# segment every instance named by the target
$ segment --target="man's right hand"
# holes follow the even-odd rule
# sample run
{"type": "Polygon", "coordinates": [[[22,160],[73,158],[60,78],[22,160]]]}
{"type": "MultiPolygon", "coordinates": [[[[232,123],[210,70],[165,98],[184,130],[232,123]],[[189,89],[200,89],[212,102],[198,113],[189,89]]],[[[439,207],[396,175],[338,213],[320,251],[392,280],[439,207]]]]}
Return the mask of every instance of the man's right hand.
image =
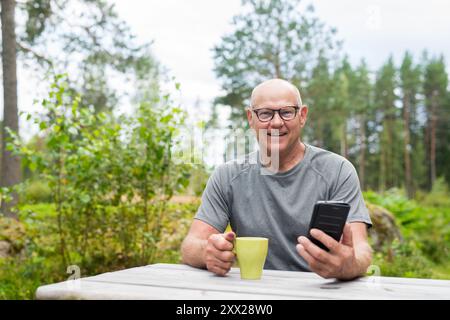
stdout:
{"type": "Polygon", "coordinates": [[[216,274],[221,276],[225,276],[229,272],[232,265],[235,259],[235,255],[232,251],[234,247],[233,242],[236,236],[234,232],[228,232],[223,234],[213,234],[209,236],[205,250],[205,260],[207,269],[212,272],[216,274]]]}

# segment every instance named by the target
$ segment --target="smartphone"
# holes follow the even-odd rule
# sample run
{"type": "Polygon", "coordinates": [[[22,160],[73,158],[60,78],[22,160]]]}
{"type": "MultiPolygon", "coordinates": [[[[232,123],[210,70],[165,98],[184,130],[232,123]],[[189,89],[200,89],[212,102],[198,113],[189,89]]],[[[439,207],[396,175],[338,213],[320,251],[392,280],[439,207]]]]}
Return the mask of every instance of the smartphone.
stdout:
{"type": "Polygon", "coordinates": [[[315,204],[310,224],[308,234],[308,239],[324,250],[329,251],[329,249],[318,240],[311,236],[310,231],[313,228],[321,230],[334,239],[339,242],[341,238],[346,221],[350,210],[350,206],[348,203],[337,201],[319,201],[315,204]]]}

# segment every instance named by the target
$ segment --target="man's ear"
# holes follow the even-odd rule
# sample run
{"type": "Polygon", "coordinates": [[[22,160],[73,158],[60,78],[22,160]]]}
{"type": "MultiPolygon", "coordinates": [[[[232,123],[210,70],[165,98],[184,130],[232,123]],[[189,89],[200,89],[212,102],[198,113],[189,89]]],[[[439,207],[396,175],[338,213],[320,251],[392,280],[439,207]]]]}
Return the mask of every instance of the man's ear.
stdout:
{"type": "Polygon", "coordinates": [[[253,125],[252,121],[253,123],[253,115],[250,107],[246,108],[247,117],[248,121],[250,127],[253,128],[252,123],[253,125]]]}
{"type": "Polygon", "coordinates": [[[299,120],[302,128],[304,126],[307,120],[308,108],[306,105],[303,105],[300,111],[300,115],[299,120]]]}

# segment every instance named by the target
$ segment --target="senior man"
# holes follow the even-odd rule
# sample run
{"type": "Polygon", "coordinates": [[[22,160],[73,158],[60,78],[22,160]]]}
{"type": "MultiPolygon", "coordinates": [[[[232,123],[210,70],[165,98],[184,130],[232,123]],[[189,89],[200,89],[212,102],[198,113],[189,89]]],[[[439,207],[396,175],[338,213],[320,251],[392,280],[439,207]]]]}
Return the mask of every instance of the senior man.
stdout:
{"type": "Polygon", "coordinates": [[[356,170],[348,160],[336,154],[302,142],[301,134],[307,119],[308,107],[302,104],[299,91],[293,84],[281,79],[272,79],[255,86],[251,96],[251,105],[247,110],[247,117],[260,145],[260,150],[246,157],[256,161],[230,161],[217,167],[210,178],[203,193],[201,204],[181,248],[183,262],[192,266],[206,269],[223,277],[230,269],[235,259],[233,252],[233,241],[236,236],[255,236],[269,238],[269,251],[264,268],[269,269],[299,271],[313,271],[325,278],[335,278],[343,280],[353,279],[364,274],[371,262],[371,249],[367,239],[367,230],[372,224],[363,199],[356,170]],[[314,205],[319,200],[331,200],[348,202],[351,207],[341,240],[337,242],[320,230],[313,229],[310,234],[328,247],[329,251],[324,250],[314,244],[306,237],[314,205]],[[224,232],[229,222],[234,232],[224,232]]]}

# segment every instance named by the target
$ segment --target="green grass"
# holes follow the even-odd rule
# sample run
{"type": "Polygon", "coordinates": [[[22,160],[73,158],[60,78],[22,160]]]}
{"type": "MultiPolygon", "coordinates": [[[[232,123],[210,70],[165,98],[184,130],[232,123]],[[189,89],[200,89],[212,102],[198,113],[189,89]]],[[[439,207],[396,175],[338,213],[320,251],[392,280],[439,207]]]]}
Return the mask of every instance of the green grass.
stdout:
{"type": "Polygon", "coordinates": [[[25,218],[32,217],[36,219],[45,219],[51,217],[56,217],[56,209],[54,204],[48,203],[40,203],[38,204],[28,204],[20,206],[19,209],[20,216],[21,222],[23,218],[25,218]]]}
{"type": "MultiPolygon", "coordinates": [[[[35,290],[41,285],[63,281],[69,277],[59,255],[59,239],[56,227],[56,212],[54,204],[42,204],[25,205],[21,206],[19,214],[20,220],[26,232],[25,239],[21,239],[21,243],[25,243],[22,252],[18,255],[6,258],[0,258],[0,299],[34,299],[35,290]]],[[[180,256],[179,247],[190,225],[193,216],[199,204],[198,202],[184,204],[172,203],[167,204],[166,213],[161,222],[164,230],[160,241],[155,244],[157,248],[156,253],[151,263],[180,263],[180,256]]],[[[85,276],[132,267],[113,260],[106,261],[101,257],[92,256],[86,263],[90,266],[88,271],[86,265],[81,271],[81,275],[85,276]]],[[[114,257],[116,244],[109,241],[107,249],[111,251],[111,256],[114,257]]],[[[71,253],[76,261],[76,251],[71,253]]]]}
{"type": "Polygon", "coordinates": [[[450,280],[450,263],[444,265],[435,266],[432,268],[433,278],[436,279],[450,280]]]}

